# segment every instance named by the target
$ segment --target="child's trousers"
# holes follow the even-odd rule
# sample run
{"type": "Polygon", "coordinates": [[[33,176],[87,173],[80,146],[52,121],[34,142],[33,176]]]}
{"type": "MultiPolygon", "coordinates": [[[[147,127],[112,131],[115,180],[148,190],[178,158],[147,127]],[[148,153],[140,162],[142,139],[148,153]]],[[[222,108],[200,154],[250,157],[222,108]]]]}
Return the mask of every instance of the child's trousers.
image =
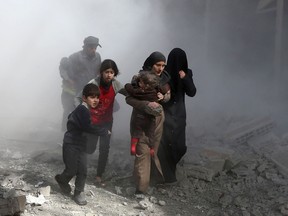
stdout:
{"type": "Polygon", "coordinates": [[[136,152],[134,164],[134,175],[136,178],[136,190],[145,193],[149,187],[151,171],[151,160],[154,163],[156,170],[161,178],[163,178],[162,172],[159,160],[157,154],[158,149],[163,130],[163,124],[165,117],[163,112],[162,115],[157,117],[156,118],[156,127],[153,146],[155,152],[152,157],[151,157],[149,145],[151,140],[146,136],[144,134],[140,137],[139,141],[136,146],[136,152]]]}
{"type": "Polygon", "coordinates": [[[75,190],[78,191],[84,191],[85,184],[87,176],[87,153],[84,152],[77,146],[63,143],[63,160],[65,165],[65,169],[64,170],[60,176],[61,182],[65,183],[69,183],[71,179],[75,176],[76,176],[75,183],[75,190]]]}

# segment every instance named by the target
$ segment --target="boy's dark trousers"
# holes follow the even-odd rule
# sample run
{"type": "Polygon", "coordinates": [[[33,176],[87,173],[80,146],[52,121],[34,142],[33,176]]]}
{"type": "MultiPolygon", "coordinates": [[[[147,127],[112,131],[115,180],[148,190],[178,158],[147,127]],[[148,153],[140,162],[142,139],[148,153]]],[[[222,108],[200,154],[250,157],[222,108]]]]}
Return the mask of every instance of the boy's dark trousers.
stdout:
{"type": "Polygon", "coordinates": [[[87,153],[81,150],[82,149],[77,146],[63,143],[63,160],[65,165],[65,169],[64,170],[60,176],[61,182],[65,183],[69,183],[71,179],[75,176],[76,176],[75,183],[75,191],[80,191],[80,192],[84,191],[85,184],[87,176],[87,153]]]}

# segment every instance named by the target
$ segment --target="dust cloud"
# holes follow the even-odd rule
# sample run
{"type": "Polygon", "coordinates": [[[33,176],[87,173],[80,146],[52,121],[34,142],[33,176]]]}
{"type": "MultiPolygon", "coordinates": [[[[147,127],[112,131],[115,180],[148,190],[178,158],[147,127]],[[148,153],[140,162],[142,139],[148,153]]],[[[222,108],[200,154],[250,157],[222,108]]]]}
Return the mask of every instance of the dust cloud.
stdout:
{"type": "MultiPolygon", "coordinates": [[[[194,81],[198,91],[196,98],[187,98],[188,125],[200,127],[210,122],[211,127],[222,118],[228,115],[264,115],[278,113],[283,110],[268,105],[276,101],[270,99],[274,97],[273,66],[275,12],[257,14],[257,1],[220,1],[184,0],[179,1],[165,0],[156,1],[124,0],[49,0],[29,0],[23,1],[12,0],[0,2],[0,22],[2,30],[0,35],[1,47],[0,52],[1,64],[0,64],[2,101],[0,119],[1,131],[20,131],[24,133],[28,126],[37,122],[37,127],[41,128],[48,122],[52,122],[53,127],[60,129],[62,110],[60,97],[61,93],[61,80],[58,69],[60,59],[81,49],[83,40],[87,35],[99,36],[102,47],[97,50],[101,55],[103,59],[110,58],[116,61],[120,70],[119,80],[124,84],[130,81],[132,75],[138,72],[147,56],[152,52],[157,50],[163,52],[167,56],[170,50],[175,47],[180,47],[187,52],[190,67],[194,73],[194,81]]],[[[128,136],[131,108],[125,104],[124,96],[118,95],[117,99],[121,106],[120,110],[114,114],[114,133],[128,136]]],[[[287,39],[283,37],[283,53],[287,55],[287,39]]],[[[279,101],[287,100],[287,94],[283,93],[279,101]]],[[[284,75],[281,80],[288,80],[284,75]]],[[[276,84],[283,85],[280,81],[276,84]]],[[[287,14],[287,6],[284,13],[287,14]]]]}

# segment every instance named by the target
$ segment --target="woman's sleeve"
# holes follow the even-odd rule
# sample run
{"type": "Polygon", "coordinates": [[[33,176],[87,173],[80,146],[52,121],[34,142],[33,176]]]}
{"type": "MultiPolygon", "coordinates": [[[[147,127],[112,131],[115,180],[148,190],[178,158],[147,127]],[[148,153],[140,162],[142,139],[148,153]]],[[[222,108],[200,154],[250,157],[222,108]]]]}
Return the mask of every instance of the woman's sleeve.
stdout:
{"type": "Polygon", "coordinates": [[[191,97],[195,96],[197,90],[196,89],[193,79],[193,75],[192,70],[188,69],[186,76],[182,79],[182,80],[184,91],[187,95],[191,97]]]}
{"type": "Polygon", "coordinates": [[[146,101],[137,99],[129,95],[127,97],[126,95],[125,101],[126,99],[126,103],[134,108],[139,110],[145,112],[145,107],[149,105],[147,104],[150,102],[146,101]]]}

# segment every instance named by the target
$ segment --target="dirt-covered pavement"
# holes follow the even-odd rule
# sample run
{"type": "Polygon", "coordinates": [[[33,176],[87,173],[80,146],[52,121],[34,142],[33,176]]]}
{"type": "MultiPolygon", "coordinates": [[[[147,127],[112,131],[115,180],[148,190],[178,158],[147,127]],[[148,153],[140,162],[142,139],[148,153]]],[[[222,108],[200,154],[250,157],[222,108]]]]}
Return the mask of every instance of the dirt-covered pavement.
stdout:
{"type": "MultiPolygon", "coordinates": [[[[78,206],[70,197],[62,195],[54,179],[55,175],[63,170],[60,140],[61,134],[50,128],[40,133],[36,131],[28,136],[15,139],[2,135],[0,145],[0,181],[1,185],[0,196],[2,200],[24,195],[26,196],[25,210],[19,215],[26,216],[39,215],[43,216],[74,215],[92,216],[97,215],[136,215],[207,216],[272,216],[288,215],[288,180],[276,164],[268,157],[270,145],[274,150],[277,146],[285,149],[288,145],[286,137],[276,135],[271,131],[259,136],[240,145],[228,144],[216,135],[202,133],[188,140],[188,151],[186,156],[179,166],[177,174],[179,182],[175,185],[151,185],[147,195],[143,200],[138,200],[133,196],[135,189],[132,176],[133,166],[133,157],[129,155],[129,139],[118,139],[112,136],[111,149],[108,166],[104,177],[106,184],[105,188],[95,185],[94,179],[96,174],[97,152],[89,157],[89,171],[86,189],[87,206],[78,206]],[[264,148],[256,148],[260,138],[271,143],[264,148]]],[[[73,188],[73,180],[70,184],[73,188]]]]}

